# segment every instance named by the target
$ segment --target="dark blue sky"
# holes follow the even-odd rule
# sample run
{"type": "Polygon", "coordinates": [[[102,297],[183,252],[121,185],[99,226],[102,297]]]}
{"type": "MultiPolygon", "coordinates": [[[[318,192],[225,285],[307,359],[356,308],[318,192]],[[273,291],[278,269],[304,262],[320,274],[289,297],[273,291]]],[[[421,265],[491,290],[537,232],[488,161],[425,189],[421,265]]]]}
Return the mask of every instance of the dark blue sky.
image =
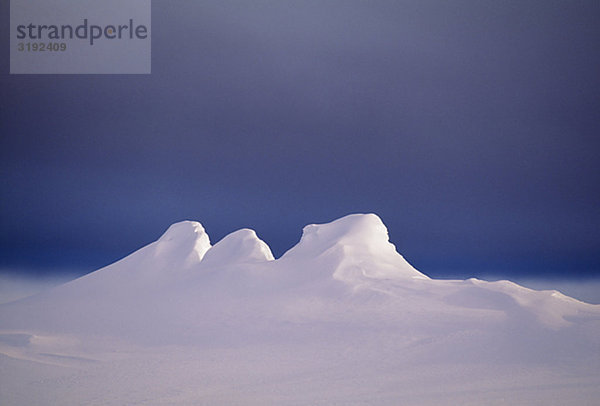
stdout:
{"type": "Polygon", "coordinates": [[[409,261],[428,275],[539,275],[600,276],[600,3],[596,1],[225,1],[153,1],[152,15],[152,75],[8,75],[8,0],[2,0],[0,79],[0,267],[53,272],[59,267],[92,271],[156,239],[173,222],[184,219],[201,220],[214,242],[240,227],[254,228],[279,256],[299,239],[303,224],[329,221],[352,212],[376,212],[388,226],[392,240],[409,261]]]}

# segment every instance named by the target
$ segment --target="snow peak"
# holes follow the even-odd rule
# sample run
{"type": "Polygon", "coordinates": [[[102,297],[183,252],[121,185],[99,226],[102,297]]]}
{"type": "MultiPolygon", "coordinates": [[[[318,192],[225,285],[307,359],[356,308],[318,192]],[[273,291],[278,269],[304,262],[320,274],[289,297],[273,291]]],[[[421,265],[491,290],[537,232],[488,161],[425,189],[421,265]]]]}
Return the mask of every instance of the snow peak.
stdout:
{"type": "Polygon", "coordinates": [[[135,25],[133,19],[129,19],[128,24],[116,25],[109,24],[104,26],[88,24],[88,19],[86,18],[81,25],[75,27],[71,25],[38,25],[31,23],[27,25],[17,25],[17,39],[55,40],[60,38],[61,40],[74,38],[88,40],[92,47],[95,41],[101,39],[107,39],[111,40],[118,39],[146,39],[148,36],[148,28],[144,25],[135,25]]]}

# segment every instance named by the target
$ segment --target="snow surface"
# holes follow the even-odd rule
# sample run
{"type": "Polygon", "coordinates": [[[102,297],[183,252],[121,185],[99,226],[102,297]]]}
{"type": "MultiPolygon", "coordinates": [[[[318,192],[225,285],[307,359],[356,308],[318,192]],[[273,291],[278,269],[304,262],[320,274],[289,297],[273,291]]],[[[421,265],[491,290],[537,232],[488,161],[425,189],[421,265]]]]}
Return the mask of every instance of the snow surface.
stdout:
{"type": "Polygon", "coordinates": [[[307,405],[508,405],[596,405],[600,396],[600,306],[583,303],[554,291],[535,291],[507,281],[489,282],[478,280],[432,280],[412,267],[389,241],[386,227],[375,214],[354,214],[327,224],[305,226],[300,242],[277,260],[252,229],[237,230],[212,246],[202,224],[189,221],[174,224],[158,240],[110,266],[40,294],[0,306],[0,405],[307,405]]]}

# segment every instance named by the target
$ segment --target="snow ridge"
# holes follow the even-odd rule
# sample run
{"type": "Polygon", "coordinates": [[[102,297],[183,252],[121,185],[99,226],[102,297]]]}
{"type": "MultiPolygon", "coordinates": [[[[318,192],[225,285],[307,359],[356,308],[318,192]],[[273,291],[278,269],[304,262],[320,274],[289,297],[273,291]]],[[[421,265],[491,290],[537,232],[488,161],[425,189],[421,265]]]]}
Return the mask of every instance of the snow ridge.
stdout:
{"type": "Polygon", "coordinates": [[[137,404],[375,404],[379,405],[500,404],[596,404],[600,394],[600,306],[583,303],[553,291],[535,291],[507,281],[455,280],[432,280],[412,267],[396,250],[381,219],[373,214],[353,214],[326,224],[306,225],[299,243],[275,260],[268,246],[250,229],[237,230],[213,245],[200,222],[186,221],[173,224],[159,239],[111,265],[69,283],[25,299],[0,305],[0,404],[95,404],[101,398],[106,405],[137,404]]]}

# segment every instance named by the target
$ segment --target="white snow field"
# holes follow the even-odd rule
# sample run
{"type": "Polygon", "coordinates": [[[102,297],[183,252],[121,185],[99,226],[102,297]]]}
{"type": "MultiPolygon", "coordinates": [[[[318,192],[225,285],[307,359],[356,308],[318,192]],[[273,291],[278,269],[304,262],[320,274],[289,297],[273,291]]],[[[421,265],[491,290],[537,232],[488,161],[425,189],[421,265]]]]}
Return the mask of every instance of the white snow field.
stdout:
{"type": "Polygon", "coordinates": [[[76,280],[28,298],[0,305],[0,405],[461,405],[600,405],[600,306],[583,303],[554,291],[535,291],[507,281],[489,282],[478,280],[433,280],[414,269],[389,242],[386,227],[375,214],[354,214],[327,224],[305,226],[300,242],[277,260],[253,230],[243,229],[229,235],[213,246],[200,223],[187,221],[172,225],[160,239],[111,265],[76,280]]]}

